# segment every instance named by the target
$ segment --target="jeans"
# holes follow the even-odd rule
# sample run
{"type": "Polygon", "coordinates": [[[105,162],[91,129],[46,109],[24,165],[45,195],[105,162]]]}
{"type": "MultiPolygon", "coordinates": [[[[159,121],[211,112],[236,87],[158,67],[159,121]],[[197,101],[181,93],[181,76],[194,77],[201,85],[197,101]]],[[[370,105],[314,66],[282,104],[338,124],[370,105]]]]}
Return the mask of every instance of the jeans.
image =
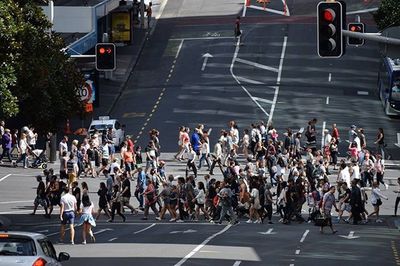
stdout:
{"type": "Polygon", "coordinates": [[[202,154],[199,160],[199,164],[198,169],[200,169],[202,165],[202,162],[205,160],[207,164],[209,169],[210,169],[210,164],[209,160],[207,156],[207,154],[202,154]]]}
{"type": "Polygon", "coordinates": [[[2,160],[4,156],[7,156],[10,162],[12,162],[11,153],[11,148],[4,148],[2,153],[0,157],[0,161],[2,160]]]}
{"type": "Polygon", "coordinates": [[[227,214],[230,216],[231,223],[234,222],[236,222],[236,216],[233,210],[232,206],[228,206],[222,205],[221,210],[220,217],[218,221],[220,224],[224,218],[227,214]]]}
{"type": "Polygon", "coordinates": [[[112,204],[111,213],[111,220],[114,220],[115,214],[116,211],[118,215],[122,217],[123,221],[127,220],[126,219],[126,218],[121,212],[121,203],[119,202],[115,202],[112,204]]]}
{"type": "Polygon", "coordinates": [[[16,164],[17,164],[22,161],[23,163],[23,167],[28,167],[29,163],[28,162],[28,157],[27,153],[22,153],[20,157],[16,162],[16,164]]]}

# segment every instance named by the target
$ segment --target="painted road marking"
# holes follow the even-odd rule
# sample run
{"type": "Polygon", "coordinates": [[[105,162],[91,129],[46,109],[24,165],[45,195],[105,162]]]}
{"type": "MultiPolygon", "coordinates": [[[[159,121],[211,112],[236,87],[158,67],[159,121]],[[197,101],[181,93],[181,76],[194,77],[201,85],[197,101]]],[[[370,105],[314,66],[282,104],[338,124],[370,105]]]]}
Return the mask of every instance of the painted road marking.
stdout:
{"type": "Polygon", "coordinates": [[[240,81],[252,84],[261,85],[265,84],[265,83],[258,81],[242,77],[238,76],[239,77],[237,77],[239,81],[240,79],[240,81]]]}
{"type": "Polygon", "coordinates": [[[359,95],[363,95],[365,96],[369,95],[369,92],[367,91],[357,91],[358,96],[359,95]]]}
{"type": "Polygon", "coordinates": [[[359,14],[373,12],[378,10],[378,8],[371,8],[369,9],[358,10],[354,11],[346,12],[346,15],[359,14]]]}
{"type": "Polygon", "coordinates": [[[4,180],[13,174],[7,174],[7,175],[1,178],[0,181],[0,182],[4,180]]]}
{"type": "Polygon", "coordinates": [[[138,234],[147,230],[155,226],[157,224],[155,223],[154,223],[149,226],[141,230],[135,232],[132,234],[138,234]]]}
{"type": "Polygon", "coordinates": [[[301,254],[300,253],[300,249],[297,249],[295,253],[297,255],[301,254]]]}
{"type": "Polygon", "coordinates": [[[232,265],[235,266],[239,266],[241,263],[241,261],[234,261],[236,262],[232,265]]]}
{"type": "Polygon", "coordinates": [[[247,4],[247,0],[244,0],[243,11],[242,13],[242,17],[245,17],[246,15],[247,7],[246,2],[247,4]]]}
{"type": "Polygon", "coordinates": [[[232,225],[229,224],[224,228],[218,232],[212,235],[205,240],[199,245],[195,248],[183,258],[176,264],[175,265],[175,266],[179,266],[183,265],[186,261],[194,255],[202,248],[213,239],[219,235],[222,234],[228,230],[232,225]]]}
{"type": "Polygon", "coordinates": [[[300,243],[303,243],[309,232],[308,228],[303,235],[300,241],[300,243]]]}
{"type": "Polygon", "coordinates": [[[270,100],[257,97],[253,97],[256,101],[263,102],[264,103],[271,104],[274,102],[270,100]]]}
{"type": "Polygon", "coordinates": [[[221,36],[222,37],[201,37],[185,38],[171,38],[170,40],[176,41],[181,40],[181,41],[186,40],[184,41],[197,40],[206,40],[223,39],[232,39],[236,37],[231,36],[230,38],[229,36],[225,37],[221,36]]]}
{"type": "Polygon", "coordinates": [[[106,229],[102,229],[93,233],[95,235],[108,231],[113,231],[113,229],[109,228],[104,228],[106,229]]]}
{"type": "MultiPolygon", "coordinates": [[[[282,49],[278,71],[277,84],[280,85],[281,77],[283,66],[283,60],[284,60],[287,43],[287,36],[285,36],[284,39],[282,49]]],[[[271,107],[270,115],[268,120],[268,124],[271,124],[275,107],[277,100],[279,92],[279,86],[277,86],[274,96],[273,103],[271,107]]]]}
{"type": "Polygon", "coordinates": [[[396,146],[400,148],[400,133],[397,133],[397,143],[393,144],[396,146]]]}
{"type": "Polygon", "coordinates": [[[32,203],[32,200],[25,200],[21,201],[8,201],[0,202],[0,204],[8,204],[23,203],[32,203]]]}
{"type": "Polygon", "coordinates": [[[209,58],[212,58],[213,56],[211,54],[207,53],[202,56],[204,59],[202,66],[201,71],[204,71],[209,58]]]}
{"type": "Polygon", "coordinates": [[[125,118],[130,118],[139,117],[143,117],[147,114],[145,113],[131,112],[129,113],[124,113],[123,116],[125,118]]]}
{"type": "Polygon", "coordinates": [[[279,70],[276,68],[264,65],[254,62],[239,58],[236,58],[236,60],[237,62],[249,65],[266,70],[278,73],[279,70]]]}
{"type": "Polygon", "coordinates": [[[111,242],[119,238],[112,238],[107,241],[110,242],[111,242]]]}
{"type": "Polygon", "coordinates": [[[184,39],[181,39],[181,41],[176,54],[175,59],[177,59],[181,50],[183,45],[184,39]]]}
{"type": "Polygon", "coordinates": [[[264,232],[258,232],[261,234],[265,235],[269,235],[276,234],[276,232],[273,232],[273,228],[270,228],[268,231],[264,232]]]}
{"type": "Polygon", "coordinates": [[[240,46],[240,38],[238,38],[234,54],[230,68],[230,72],[232,76],[240,86],[246,93],[250,98],[263,112],[266,116],[270,116],[269,115],[261,105],[257,102],[246,88],[242,85],[240,81],[237,77],[233,72],[233,67],[237,58],[240,46]]]}
{"type": "Polygon", "coordinates": [[[288,11],[285,15],[285,12],[278,10],[267,8],[263,9],[265,8],[257,6],[251,5],[249,6],[248,7],[248,8],[257,9],[255,10],[260,10],[273,13],[281,15],[288,16],[289,12],[288,11]]]}
{"type": "Polygon", "coordinates": [[[326,98],[326,105],[329,105],[329,101],[330,99],[328,95],[326,98]]]}
{"type": "Polygon", "coordinates": [[[329,73],[328,80],[328,82],[331,82],[332,75],[333,74],[329,73]]]}

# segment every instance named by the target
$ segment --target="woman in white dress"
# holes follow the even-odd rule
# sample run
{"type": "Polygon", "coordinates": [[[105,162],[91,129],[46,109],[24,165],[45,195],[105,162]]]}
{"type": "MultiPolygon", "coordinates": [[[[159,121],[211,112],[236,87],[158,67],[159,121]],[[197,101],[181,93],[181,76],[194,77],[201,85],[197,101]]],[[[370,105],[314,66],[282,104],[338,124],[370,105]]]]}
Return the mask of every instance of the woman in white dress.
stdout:
{"type": "Polygon", "coordinates": [[[95,238],[91,229],[91,228],[96,226],[96,224],[95,220],[92,215],[93,211],[94,205],[90,200],[88,195],[84,194],[82,197],[81,210],[81,215],[80,220],[78,224],[78,226],[83,225],[83,228],[82,235],[83,240],[82,244],[86,244],[87,235],[89,234],[91,238],[92,242],[95,242],[95,238]]]}

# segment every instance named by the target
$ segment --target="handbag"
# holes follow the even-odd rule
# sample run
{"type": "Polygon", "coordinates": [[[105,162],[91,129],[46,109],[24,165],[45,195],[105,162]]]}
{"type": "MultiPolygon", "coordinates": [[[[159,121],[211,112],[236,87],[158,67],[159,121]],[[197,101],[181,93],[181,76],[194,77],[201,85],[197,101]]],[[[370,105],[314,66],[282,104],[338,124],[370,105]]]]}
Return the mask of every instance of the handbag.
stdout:
{"type": "Polygon", "coordinates": [[[316,215],[314,222],[315,226],[326,226],[327,224],[327,219],[324,217],[325,216],[319,213],[320,214],[316,215]]]}
{"type": "Polygon", "coordinates": [[[376,204],[377,206],[381,206],[382,204],[382,202],[380,198],[378,200],[377,198],[376,204]]]}

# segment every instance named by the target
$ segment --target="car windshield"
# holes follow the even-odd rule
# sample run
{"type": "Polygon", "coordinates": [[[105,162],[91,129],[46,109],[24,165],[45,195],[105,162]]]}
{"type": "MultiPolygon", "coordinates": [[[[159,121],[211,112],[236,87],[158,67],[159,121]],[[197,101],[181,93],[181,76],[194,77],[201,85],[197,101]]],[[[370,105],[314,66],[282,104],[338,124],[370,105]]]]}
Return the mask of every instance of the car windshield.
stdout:
{"type": "Polygon", "coordinates": [[[32,239],[24,238],[20,238],[8,237],[6,238],[0,238],[0,256],[35,256],[36,252],[34,242],[32,239]]]}
{"type": "Polygon", "coordinates": [[[113,128],[113,125],[111,124],[100,124],[96,125],[92,125],[90,128],[90,131],[93,132],[94,130],[101,131],[105,130],[109,128],[113,128]]]}

